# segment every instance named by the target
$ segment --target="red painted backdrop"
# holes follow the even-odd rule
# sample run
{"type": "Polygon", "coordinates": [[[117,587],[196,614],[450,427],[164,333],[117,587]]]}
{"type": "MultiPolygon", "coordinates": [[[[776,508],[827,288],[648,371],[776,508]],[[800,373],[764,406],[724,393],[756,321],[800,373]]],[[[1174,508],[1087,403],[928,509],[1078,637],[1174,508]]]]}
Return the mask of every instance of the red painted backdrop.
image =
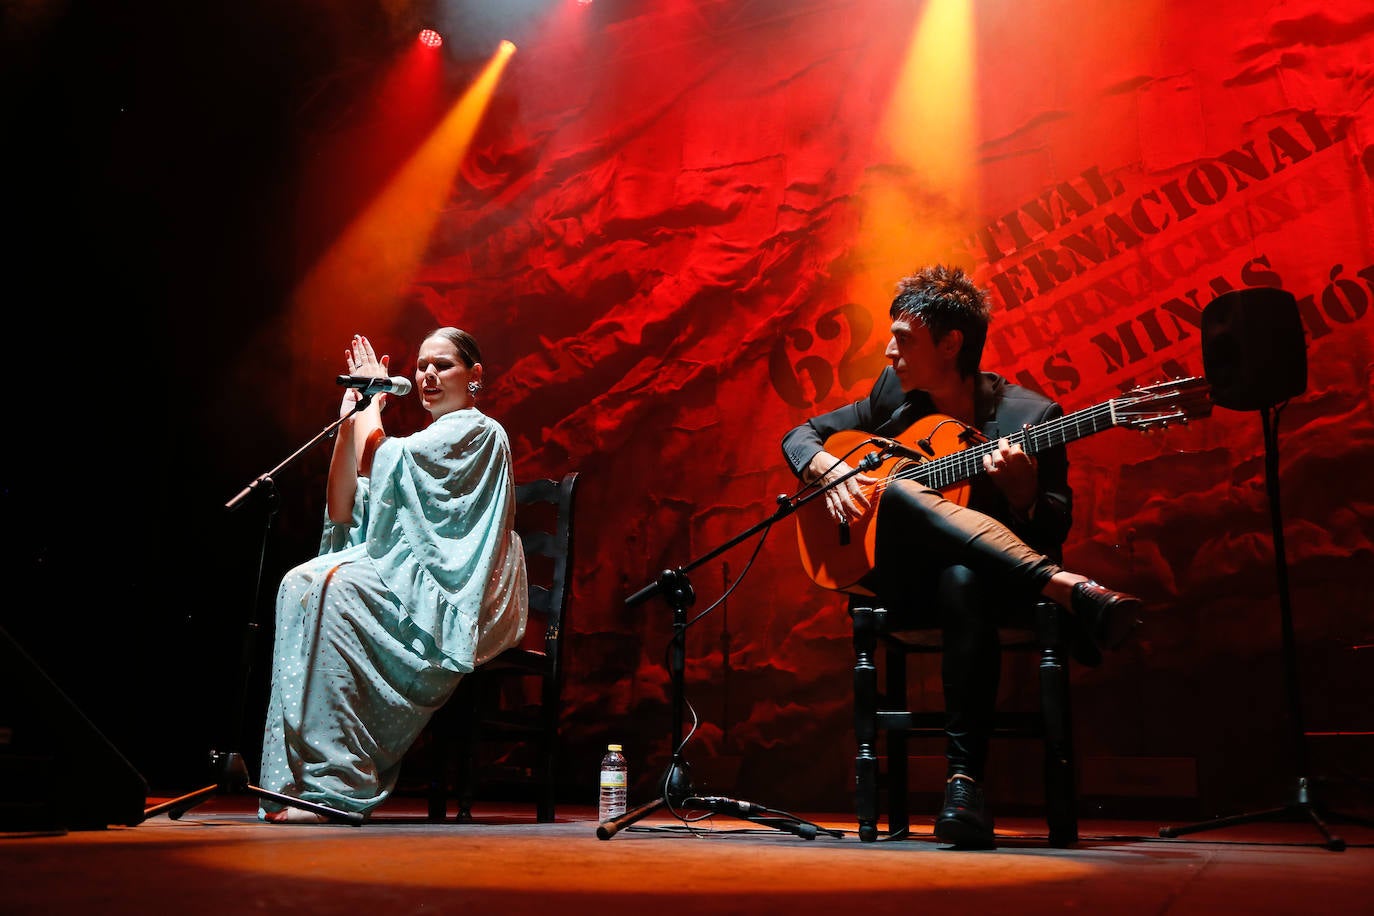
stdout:
{"type": "MultiPolygon", "coordinates": [[[[623,600],[666,568],[686,565],[770,516],[793,482],[780,461],[780,436],[811,414],[862,396],[882,363],[889,289],[899,275],[929,259],[964,262],[992,289],[997,308],[984,365],[1052,394],[1073,411],[1163,376],[1202,375],[1201,310],[1218,293],[1244,286],[1280,286],[1298,297],[1306,335],[1309,386],[1279,416],[1282,493],[1307,726],[1317,732],[1368,730],[1369,664],[1358,655],[1373,635],[1366,580],[1374,551],[1374,414],[1371,409],[1374,272],[1374,19],[1356,2],[1103,4],[1085,1],[974,4],[974,173],[978,202],[933,246],[910,225],[879,225],[865,203],[876,190],[899,189],[917,219],[941,189],[890,152],[877,132],[922,5],[874,0],[819,3],[658,3],[577,36],[555,31],[521,44],[448,201],[400,327],[377,331],[408,359],[428,323],[472,328],[484,345],[490,382],[483,403],[511,432],[519,477],[582,473],[566,720],[570,783],[589,786],[598,748],[609,739],[626,743],[642,793],[666,762],[670,721],[665,653],[672,613],[659,599],[628,609],[623,600]]],[[[1277,595],[1259,413],[1218,409],[1208,420],[1147,435],[1117,429],[1070,446],[1076,509],[1068,565],[1147,599],[1151,610],[1141,638],[1098,669],[1075,674],[1086,794],[1185,796],[1221,806],[1283,790],[1286,751],[1277,595]]],[[[848,803],[852,757],[847,630],[842,597],[816,588],[800,570],[791,522],[781,522],[751,561],[754,539],[691,571],[701,611],[742,574],[737,589],[688,631],[687,700],[699,721],[684,752],[706,788],[786,807],[848,803]]],[[[1318,738],[1313,745],[1323,775],[1349,775],[1359,739],[1318,738]]],[[[1035,767],[1002,751],[1001,793],[1035,795],[1035,767]]],[[[321,340],[312,361],[332,360],[337,341],[321,340]]]]}
{"type": "MultiPolygon", "coordinates": [[[[41,179],[22,187],[32,246],[64,239],[32,267],[35,286],[69,298],[100,333],[67,327],[60,308],[33,353],[54,352],[62,368],[165,369],[168,385],[82,401],[75,421],[46,398],[22,399],[22,426],[51,431],[38,469],[26,449],[7,454],[8,506],[29,525],[21,578],[36,600],[15,602],[5,619],[148,775],[174,791],[200,786],[205,736],[223,747],[226,719],[210,701],[237,688],[233,651],[264,539],[267,605],[276,577],[315,548],[327,452],[316,448],[278,477],[283,500],[265,540],[251,512],[223,516],[224,501],[308,440],[334,415],[339,354],[349,332],[372,334],[408,373],[419,338],[438,322],[475,331],[490,374],[482,405],[510,430],[520,477],[582,473],[564,735],[567,795],[589,802],[603,744],[625,743],[641,798],[665,766],[671,722],[665,656],[672,614],[661,599],[626,608],[626,596],[769,518],[794,483],[781,464],[779,438],[807,416],[861,396],[880,367],[892,283],[923,261],[956,259],[993,289],[996,311],[985,363],[1079,410],[1161,376],[1202,374],[1200,310],[1222,290],[1280,285],[1299,299],[1309,363],[1307,390],[1279,415],[1280,468],[1302,695],[1314,775],[1343,790],[1368,789],[1370,713],[1371,604],[1365,580],[1374,560],[1374,357],[1374,18],[1355,0],[1208,3],[981,0],[972,4],[970,94],[962,104],[938,66],[898,77],[928,4],[903,0],[741,0],[566,3],[535,28],[536,3],[503,5],[529,14],[477,137],[446,195],[428,253],[396,301],[339,301],[308,318],[290,310],[288,292],[442,111],[442,98],[402,111],[379,34],[409,44],[410,7],[361,0],[134,17],[84,10],[85,33],[13,45],[27,88],[63,98],[26,107],[25,151],[41,179]],[[959,191],[920,164],[948,150],[941,124],[908,115],[896,141],[881,128],[894,100],[916,98],[933,117],[968,113],[959,191]],[[82,602],[83,640],[59,640],[44,609],[75,580],[140,598],[130,613],[82,602]],[[93,467],[122,487],[92,510],[93,467]],[[158,336],[143,348],[136,323],[146,316],[158,336]]],[[[1084,795],[1157,809],[1180,799],[1206,813],[1278,801],[1290,776],[1277,595],[1259,413],[1217,409],[1209,419],[1148,435],[1116,428],[1069,446],[1076,507],[1068,564],[1149,601],[1149,624],[1133,645],[1073,677],[1084,795]]],[[[841,596],[816,588],[801,571],[790,521],[778,523],[754,556],[755,538],[692,570],[698,613],[743,580],[687,634],[688,757],[701,788],[792,809],[849,807],[852,776],[848,629],[841,596]]],[[[1000,745],[992,761],[993,803],[1034,802],[1040,791],[1034,753],[1000,745]]],[[[446,92],[455,99],[491,50],[474,18],[451,30],[446,92]]],[[[424,419],[414,402],[388,408],[397,433],[424,419]]],[[[236,740],[252,758],[256,695],[236,740]]],[[[1024,697],[1026,671],[1007,672],[1005,702],[1024,697]]]]}

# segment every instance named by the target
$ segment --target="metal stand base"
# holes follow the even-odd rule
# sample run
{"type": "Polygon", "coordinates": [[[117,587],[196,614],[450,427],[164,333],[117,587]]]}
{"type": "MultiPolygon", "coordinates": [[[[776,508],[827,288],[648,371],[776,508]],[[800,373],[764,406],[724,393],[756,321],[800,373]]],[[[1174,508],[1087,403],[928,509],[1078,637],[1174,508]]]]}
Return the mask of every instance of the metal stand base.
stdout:
{"type": "Polygon", "coordinates": [[[247,767],[241,755],[233,752],[223,753],[211,751],[211,767],[216,777],[216,783],[147,809],[143,813],[143,820],[165,813],[173,820],[179,819],[189,810],[216,795],[248,793],[260,799],[265,799],[320,815],[332,822],[358,827],[365,821],[361,813],[343,811],[271,791],[250,784],[247,767]]]}
{"type": "Polygon", "coordinates": [[[1296,789],[1296,800],[1281,807],[1219,818],[1182,827],[1164,827],[1159,832],[1160,837],[1171,838],[1193,833],[1250,823],[1308,821],[1320,832],[1324,839],[1323,846],[1332,851],[1344,851],[1346,847],[1344,839],[1333,834],[1328,827],[1327,820],[1374,827],[1374,820],[1332,812],[1311,801],[1308,779],[1299,777],[1296,789]]]}
{"type": "Polygon", "coordinates": [[[663,793],[655,800],[630,810],[620,817],[599,824],[596,832],[598,839],[608,840],[621,830],[666,807],[692,809],[732,817],[751,823],[791,833],[804,839],[811,840],[822,834],[838,838],[844,837],[841,831],[825,828],[784,811],[770,808],[751,802],[718,796],[697,796],[693,794],[687,764],[676,758],[662,780],[663,793]]]}
{"type": "Polygon", "coordinates": [[[669,651],[669,665],[672,700],[671,744],[673,752],[672,760],[659,783],[661,791],[657,799],[627,811],[623,816],[600,824],[596,831],[598,839],[608,840],[626,827],[666,807],[709,811],[792,833],[806,839],[814,839],[819,833],[842,838],[842,832],[820,827],[785,812],[748,802],[722,797],[698,797],[692,787],[689,768],[682,754],[685,695],[684,687],[686,611],[696,598],[687,571],[765,527],[791,509],[785,505],[779,515],[759,524],[702,558],[682,568],[663,571],[657,580],[626,600],[627,606],[634,606],[656,593],[661,594],[673,610],[673,636],[669,651]]]}

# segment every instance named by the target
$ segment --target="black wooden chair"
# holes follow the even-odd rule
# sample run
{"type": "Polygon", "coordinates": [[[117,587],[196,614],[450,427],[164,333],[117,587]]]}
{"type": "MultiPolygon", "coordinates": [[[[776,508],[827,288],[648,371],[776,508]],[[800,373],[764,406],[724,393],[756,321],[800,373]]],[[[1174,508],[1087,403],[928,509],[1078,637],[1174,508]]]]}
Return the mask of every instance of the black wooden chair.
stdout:
{"type": "MultiPolygon", "coordinates": [[[[908,663],[913,656],[932,656],[938,660],[941,649],[941,630],[929,622],[913,624],[912,614],[892,611],[873,598],[851,596],[849,603],[854,645],[854,723],[857,742],[855,804],[861,842],[877,840],[880,790],[886,788],[888,838],[897,838],[908,832],[908,742],[915,738],[944,738],[944,709],[911,709],[907,689],[908,663]],[[887,773],[879,771],[878,736],[886,736],[887,773]],[[882,669],[882,690],[878,687],[880,664],[882,669]]],[[[1004,653],[1034,653],[1038,655],[1039,707],[1033,712],[998,711],[993,736],[1039,739],[1043,744],[1045,808],[1050,846],[1063,848],[1078,841],[1076,780],[1072,738],[1068,666],[1071,632],[1067,611],[1056,603],[1043,600],[1010,613],[999,629],[1004,653]]]]}
{"type": "Polygon", "coordinates": [[[569,472],[561,480],[540,479],[517,485],[516,527],[522,539],[529,580],[529,621],[523,643],[502,653],[463,678],[449,701],[437,711],[429,726],[430,779],[428,793],[428,815],[431,822],[446,819],[449,798],[458,797],[458,821],[470,823],[473,800],[484,781],[514,783],[534,792],[537,821],[543,823],[554,821],[564,652],[573,555],[574,505],[577,472],[569,472]],[[478,752],[497,747],[507,752],[485,770],[478,752]]]}

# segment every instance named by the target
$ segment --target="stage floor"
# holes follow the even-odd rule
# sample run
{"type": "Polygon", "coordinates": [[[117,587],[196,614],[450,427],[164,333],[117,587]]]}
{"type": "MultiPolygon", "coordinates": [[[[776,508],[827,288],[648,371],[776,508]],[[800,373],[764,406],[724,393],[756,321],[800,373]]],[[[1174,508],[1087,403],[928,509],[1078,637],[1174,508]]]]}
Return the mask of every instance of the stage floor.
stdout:
{"type": "Polygon", "coordinates": [[[1352,825],[1332,825],[1349,846],[1343,853],[1324,849],[1317,828],[1305,823],[1261,823],[1162,840],[1157,822],[1085,820],[1077,848],[1049,849],[1042,821],[1028,818],[999,820],[996,851],[956,852],[934,841],[928,819],[914,821],[914,835],[901,841],[859,842],[850,815],[801,815],[844,836],[807,839],[720,815],[687,827],[658,812],[605,841],[597,838],[594,810],[564,807],[553,824],[537,824],[527,807],[477,808],[473,824],[426,822],[421,802],[391,803],[363,826],[260,824],[252,798],[214,797],[175,822],[162,814],[133,827],[48,834],[6,834],[0,842],[0,911],[7,914],[188,912],[212,914],[273,913],[554,912],[741,913],[810,913],[878,906],[955,911],[1164,913],[1374,913],[1374,830],[1352,825]]]}

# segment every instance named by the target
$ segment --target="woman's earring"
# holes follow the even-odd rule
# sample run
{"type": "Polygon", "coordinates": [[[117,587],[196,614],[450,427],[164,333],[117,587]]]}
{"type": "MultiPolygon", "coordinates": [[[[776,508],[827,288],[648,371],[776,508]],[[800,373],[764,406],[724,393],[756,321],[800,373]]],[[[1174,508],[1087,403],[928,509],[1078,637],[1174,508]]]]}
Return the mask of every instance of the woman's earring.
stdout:
{"type": "Polygon", "coordinates": [[[472,396],[476,397],[482,387],[480,383],[476,381],[470,381],[467,386],[468,391],[472,396]]]}

